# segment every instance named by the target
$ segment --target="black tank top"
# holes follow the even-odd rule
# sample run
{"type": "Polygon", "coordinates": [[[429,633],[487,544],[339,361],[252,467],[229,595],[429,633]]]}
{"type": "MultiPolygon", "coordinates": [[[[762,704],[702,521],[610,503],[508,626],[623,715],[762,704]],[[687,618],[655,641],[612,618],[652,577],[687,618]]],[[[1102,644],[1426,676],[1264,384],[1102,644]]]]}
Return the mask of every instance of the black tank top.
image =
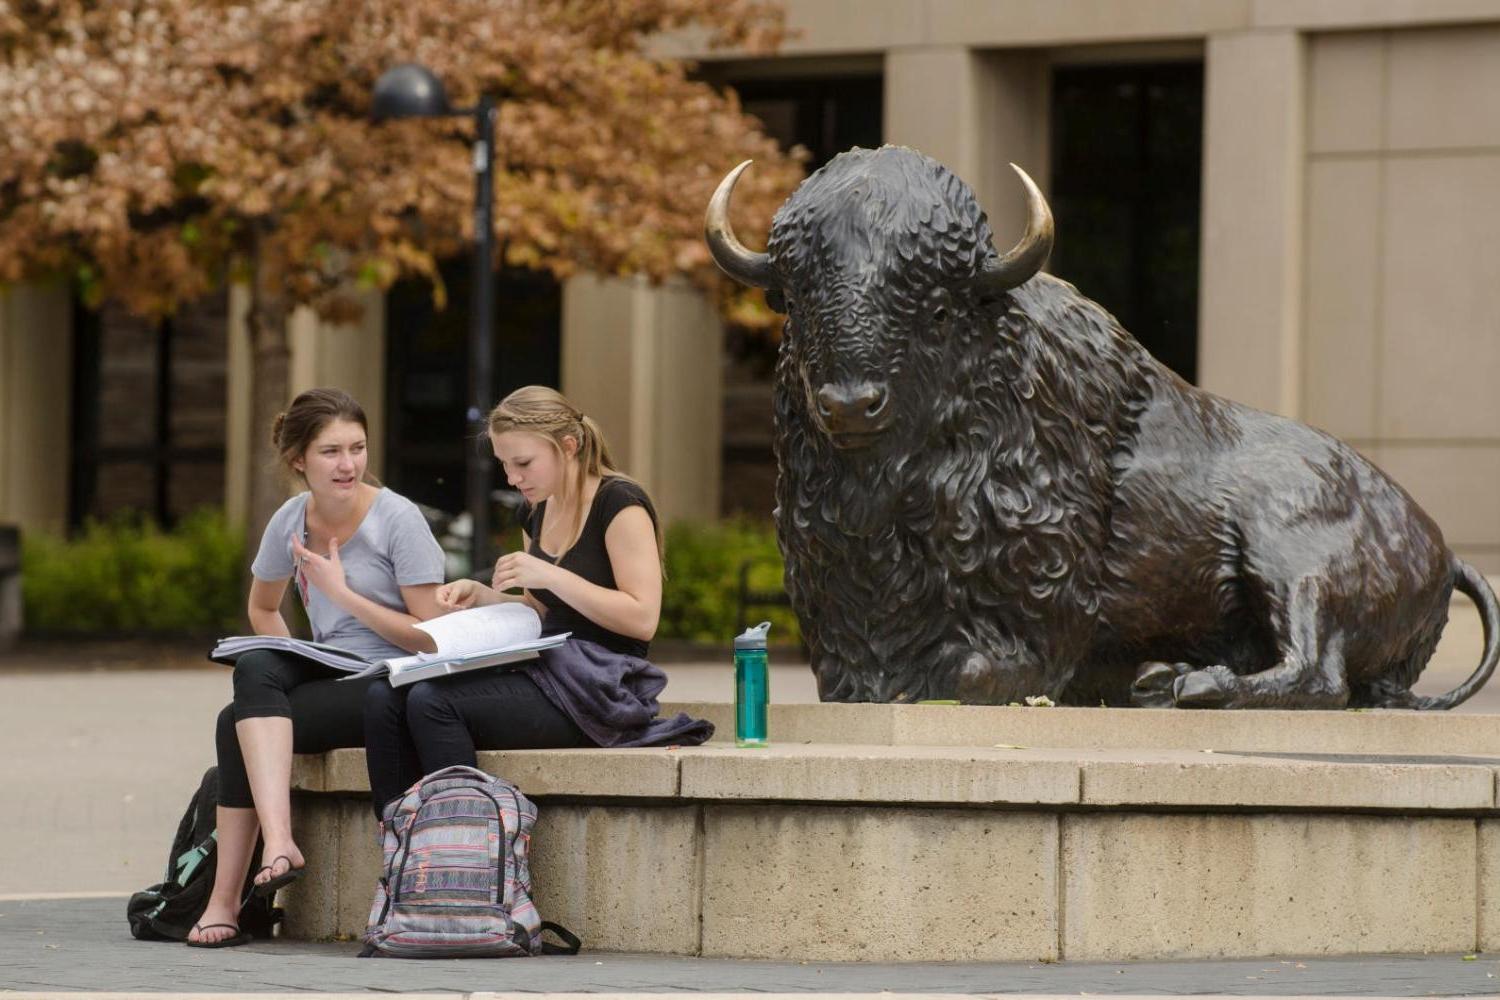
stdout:
{"type": "MultiPolygon", "coordinates": [[[[607,477],[601,480],[576,543],[559,560],[542,550],[539,540],[547,502],[543,501],[534,508],[525,502],[518,510],[517,517],[530,540],[528,553],[547,562],[557,564],[594,584],[612,589],[617,587],[605,542],[606,530],[616,515],[627,507],[638,506],[645,508],[655,527],[657,516],[646,493],[635,482],[619,477],[607,477]]],[[[547,608],[542,624],[542,635],[571,632],[574,637],[595,641],[616,652],[646,658],[650,643],[608,630],[590,620],[547,590],[532,590],[531,594],[547,608]]]]}

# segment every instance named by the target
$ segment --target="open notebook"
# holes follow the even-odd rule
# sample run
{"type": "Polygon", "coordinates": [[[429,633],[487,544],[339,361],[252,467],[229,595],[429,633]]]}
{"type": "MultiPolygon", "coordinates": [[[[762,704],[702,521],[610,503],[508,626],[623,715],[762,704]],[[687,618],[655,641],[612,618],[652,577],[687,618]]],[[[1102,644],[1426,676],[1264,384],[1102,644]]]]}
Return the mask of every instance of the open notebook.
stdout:
{"type": "Polygon", "coordinates": [[[214,661],[232,664],[241,654],[260,649],[273,649],[292,653],[350,674],[350,678],[387,675],[392,686],[402,686],[433,677],[534,659],[541,650],[561,646],[570,633],[542,637],[540,619],[532,608],[516,601],[450,613],[414,626],[432,636],[438,651],[376,660],[326,644],[277,636],[240,636],[221,639],[209,656],[214,661]]]}

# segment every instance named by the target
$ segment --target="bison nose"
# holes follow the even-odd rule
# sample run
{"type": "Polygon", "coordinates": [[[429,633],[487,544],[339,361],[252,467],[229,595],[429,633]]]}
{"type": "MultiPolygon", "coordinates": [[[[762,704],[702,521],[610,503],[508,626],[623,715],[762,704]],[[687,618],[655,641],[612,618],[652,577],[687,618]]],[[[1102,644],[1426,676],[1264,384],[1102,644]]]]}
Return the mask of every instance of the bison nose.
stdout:
{"type": "Polygon", "coordinates": [[[829,430],[835,433],[868,433],[883,429],[889,413],[887,388],[881,384],[862,382],[851,385],[824,384],[816,393],[819,413],[829,430]]]}

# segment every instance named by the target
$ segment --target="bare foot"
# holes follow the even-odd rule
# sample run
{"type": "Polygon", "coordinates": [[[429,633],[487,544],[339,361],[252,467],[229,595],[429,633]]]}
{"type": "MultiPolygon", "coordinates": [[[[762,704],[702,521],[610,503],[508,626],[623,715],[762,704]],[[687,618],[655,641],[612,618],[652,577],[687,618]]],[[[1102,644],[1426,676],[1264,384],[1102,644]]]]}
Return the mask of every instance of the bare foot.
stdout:
{"type": "Polygon", "coordinates": [[[262,885],[294,869],[300,869],[305,863],[304,856],[294,842],[289,841],[281,844],[265,843],[261,858],[261,867],[256,873],[253,880],[255,884],[262,885]]]}
{"type": "Polygon", "coordinates": [[[233,937],[238,931],[238,907],[216,906],[211,900],[209,905],[199,919],[196,926],[188,933],[188,941],[210,943],[233,937]]]}

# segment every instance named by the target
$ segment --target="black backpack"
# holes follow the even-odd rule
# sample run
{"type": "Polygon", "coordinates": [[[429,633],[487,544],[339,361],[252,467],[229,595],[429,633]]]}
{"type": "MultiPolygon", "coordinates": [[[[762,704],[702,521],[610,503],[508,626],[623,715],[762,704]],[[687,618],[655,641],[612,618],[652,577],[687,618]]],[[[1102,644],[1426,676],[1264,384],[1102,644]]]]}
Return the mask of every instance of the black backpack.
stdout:
{"type": "MultiPolygon", "coordinates": [[[[163,881],[131,896],[127,905],[127,914],[132,935],[137,939],[183,941],[206,909],[216,875],[216,808],[218,796],[218,767],[211,767],[205,773],[180,822],[172,843],[163,881]]],[[[241,898],[245,900],[238,916],[239,928],[257,938],[269,938],[282,911],[272,907],[270,898],[251,896],[252,875],[247,872],[241,898]]],[[[257,857],[262,847],[258,838],[255,851],[257,857]]]]}

